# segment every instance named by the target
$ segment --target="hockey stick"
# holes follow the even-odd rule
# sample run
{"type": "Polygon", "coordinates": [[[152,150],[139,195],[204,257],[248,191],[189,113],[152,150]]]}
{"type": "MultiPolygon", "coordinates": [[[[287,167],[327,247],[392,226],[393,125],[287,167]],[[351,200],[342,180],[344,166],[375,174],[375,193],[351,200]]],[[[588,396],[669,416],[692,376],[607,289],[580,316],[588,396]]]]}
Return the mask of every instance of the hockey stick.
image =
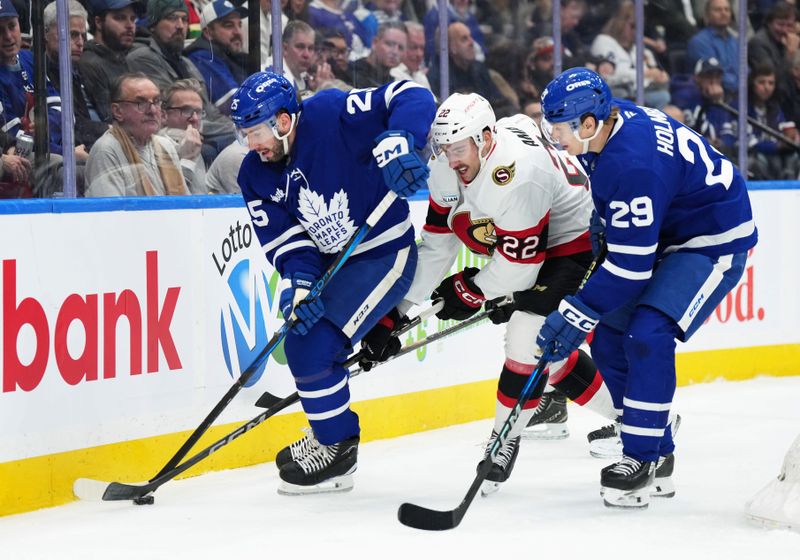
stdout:
{"type": "MultiPolygon", "coordinates": [[[[373,367],[385,364],[428,344],[451,335],[467,327],[475,324],[487,318],[491,312],[485,311],[455,325],[436,333],[400,349],[397,354],[382,362],[373,363],[373,367]]],[[[436,304],[413,319],[407,326],[395,332],[392,336],[400,336],[442,308],[444,302],[436,304]]],[[[266,391],[256,402],[256,406],[267,408],[273,406],[282,400],[282,399],[266,391]]],[[[363,349],[352,356],[343,364],[347,369],[359,362],[363,356],[363,349]]],[[[365,371],[360,367],[349,373],[350,378],[356,377],[365,371]]]]}
{"type": "MultiPolygon", "coordinates": [[[[397,329],[393,331],[391,336],[398,337],[406,333],[442,309],[444,305],[443,300],[437,300],[435,303],[410,320],[401,324],[397,329]]],[[[268,391],[265,391],[259,398],[254,405],[261,408],[268,408],[283,400],[276,396],[268,391]]],[[[350,356],[342,365],[347,369],[360,362],[364,355],[363,349],[350,356]]],[[[363,369],[359,368],[353,372],[349,372],[349,377],[353,377],[361,373],[363,369]]],[[[392,357],[386,362],[390,361],[395,358],[392,357]]],[[[376,364],[385,363],[384,361],[376,364]]]]}
{"type": "Polygon", "coordinates": [[[453,529],[459,525],[469,507],[492,468],[499,450],[505,445],[509,438],[510,431],[516,422],[524,406],[531,397],[534,389],[537,385],[548,362],[549,353],[545,352],[525,384],[517,401],[508,417],[500,429],[497,437],[491,447],[488,454],[489,461],[484,460],[464,498],[455,509],[442,511],[430,509],[410,503],[403,503],[398,510],[398,518],[401,523],[412,528],[433,531],[453,529]]]}
{"type": "MultiPolygon", "coordinates": [[[[552,349],[549,347],[543,350],[542,356],[521,391],[518,399],[507,418],[501,427],[498,434],[488,453],[489,460],[484,460],[465,496],[456,508],[442,511],[430,509],[411,503],[403,503],[398,510],[398,519],[403,525],[422,530],[437,531],[453,529],[459,525],[469,507],[492,468],[499,450],[506,444],[511,430],[516,422],[524,406],[530,399],[535,388],[542,377],[552,349]]],[[[582,289],[600,261],[604,258],[607,250],[607,245],[604,239],[599,252],[589,266],[577,290],[582,289]]]]}
{"type": "MultiPolygon", "coordinates": [[[[283,340],[295,322],[296,318],[293,313],[284,323],[244,372],[239,377],[224,396],[189,437],[183,445],[154,477],[149,482],[154,481],[173,470],[186,455],[255,373],[260,366],[283,340]]],[[[351,255],[356,248],[385,213],[397,197],[396,193],[390,190],[371,213],[346,244],[329,267],[316,282],[305,299],[313,299],[319,296],[322,291],[351,255]]],[[[78,479],[75,484],[76,489],[79,481],[86,479],[78,479]]],[[[102,499],[126,499],[124,498],[107,498],[102,499]]],[[[76,490],[76,495],[80,496],[76,490]]]]}

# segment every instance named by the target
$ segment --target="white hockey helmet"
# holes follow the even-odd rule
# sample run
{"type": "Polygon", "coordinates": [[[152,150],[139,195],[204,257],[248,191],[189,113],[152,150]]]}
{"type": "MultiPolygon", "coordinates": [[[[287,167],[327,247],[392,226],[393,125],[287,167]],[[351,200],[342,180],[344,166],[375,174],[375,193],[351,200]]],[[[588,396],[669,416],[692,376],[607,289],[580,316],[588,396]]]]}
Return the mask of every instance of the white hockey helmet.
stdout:
{"type": "Polygon", "coordinates": [[[473,138],[480,152],[484,145],[483,130],[489,128],[494,135],[496,119],[494,112],[489,102],[483,97],[475,93],[462,94],[454,93],[441,104],[431,127],[431,139],[435,151],[443,145],[448,145],[467,138],[473,138]]]}

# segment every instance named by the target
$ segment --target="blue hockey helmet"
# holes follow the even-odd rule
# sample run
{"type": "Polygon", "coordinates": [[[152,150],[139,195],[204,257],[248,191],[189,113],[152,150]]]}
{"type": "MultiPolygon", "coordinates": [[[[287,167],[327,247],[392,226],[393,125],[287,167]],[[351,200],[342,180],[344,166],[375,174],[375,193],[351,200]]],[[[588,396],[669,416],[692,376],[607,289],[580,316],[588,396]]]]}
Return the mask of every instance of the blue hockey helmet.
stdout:
{"type": "Polygon", "coordinates": [[[541,99],[544,118],[550,123],[568,122],[575,131],[580,123],[581,117],[587,114],[593,114],[598,121],[604,121],[610,117],[612,99],[612,95],[609,87],[599,74],[586,68],[574,68],[565,71],[549,83],[543,92],[541,99]]]}
{"type": "Polygon", "coordinates": [[[251,75],[242,84],[233,96],[231,103],[231,118],[237,128],[248,128],[264,122],[273,127],[276,115],[282,109],[293,115],[299,112],[300,108],[295,89],[288,79],[279,74],[267,71],[262,71],[251,75]]]}

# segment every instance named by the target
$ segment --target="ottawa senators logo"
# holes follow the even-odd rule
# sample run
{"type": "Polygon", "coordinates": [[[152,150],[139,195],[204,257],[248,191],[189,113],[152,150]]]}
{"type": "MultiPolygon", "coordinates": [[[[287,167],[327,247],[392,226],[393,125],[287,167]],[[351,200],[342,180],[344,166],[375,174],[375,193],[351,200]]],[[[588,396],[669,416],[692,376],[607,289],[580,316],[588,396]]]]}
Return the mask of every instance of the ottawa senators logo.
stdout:
{"type": "Polygon", "coordinates": [[[495,183],[499,186],[505,186],[513,180],[515,173],[515,162],[508,166],[499,166],[494,169],[492,173],[492,178],[495,183]]]}
{"type": "Polygon", "coordinates": [[[454,216],[452,222],[452,228],[454,232],[469,249],[475,253],[491,256],[494,250],[497,239],[496,237],[494,224],[491,218],[482,218],[472,219],[469,212],[461,212],[454,216]]]}

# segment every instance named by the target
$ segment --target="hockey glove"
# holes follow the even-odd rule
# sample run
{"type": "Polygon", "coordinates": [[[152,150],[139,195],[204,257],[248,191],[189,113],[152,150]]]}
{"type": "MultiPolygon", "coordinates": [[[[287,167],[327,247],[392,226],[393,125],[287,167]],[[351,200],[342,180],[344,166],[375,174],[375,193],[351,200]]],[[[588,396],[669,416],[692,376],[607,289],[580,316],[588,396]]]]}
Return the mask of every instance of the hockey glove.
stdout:
{"type": "Polygon", "coordinates": [[[599,215],[596,210],[593,210],[591,216],[589,230],[592,252],[596,258],[601,253],[601,248],[605,241],[605,227],[599,215]]]}
{"type": "Polygon", "coordinates": [[[377,363],[383,362],[387,360],[398,353],[402,345],[400,339],[396,336],[392,336],[392,332],[402,323],[404,319],[395,307],[384,317],[365,335],[361,341],[362,348],[361,352],[362,356],[358,363],[364,371],[368,371],[377,363]]]}
{"type": "Polygon", "coordinates": [[[313,325],[323,316],[325,311],[323,303],[320,299],[314,298],[309,300],[305,299],[313,286],[315,278],[307,273],[297,272],[291,278],[290,285],[285,287],[281,292],[279,303],[284,318],[289,318],[293,311],[296,319],[293,327],[301,335],[307,334],[313,325]]]}
{"type": "Polygon", "coordinates": [[[593,330],[600,318],[599,314],[573,296],[566,296],[561,302],[557,311],[554,311],[548,315],[537,337],[537,344],[541,349],[550,348],[550,352],[546,357],[548,361],[556,361],[567,358],[585,339],[589,332],[593,330]]]}
{"type": "Polygon", "coordinates": [[[383,133],[375,139],[376,146],[372,151],[378,165],[382,170],[384,181],[389,188],[401,196],[408,197],[427,185],[427,180],[430,174],[430,169],[417,153],[415,149],[413,134],[400,130],[391,130],[383,133]]]}
{"type": "Polygon", "coordinates": [[[513,300],[504,296],[492,300],[488,300],[485,304],[485,309],[489,315],[488,315],[493,324],[497,325],[505,323],[509,321],[511,316],[517,308],[515,300],[513,300]]]}
{"type": "Polygon", "coordinates": [[[473,267],[467,267],[462,271],[444,279],[431,295],[431,300],[443,299],[444,307],[435,315],[440,319],[445,320],[452,319],[460,321],[467,319],[476,313],[481,307],[486,298],[472,279],[480,270],[473,267]]]}

